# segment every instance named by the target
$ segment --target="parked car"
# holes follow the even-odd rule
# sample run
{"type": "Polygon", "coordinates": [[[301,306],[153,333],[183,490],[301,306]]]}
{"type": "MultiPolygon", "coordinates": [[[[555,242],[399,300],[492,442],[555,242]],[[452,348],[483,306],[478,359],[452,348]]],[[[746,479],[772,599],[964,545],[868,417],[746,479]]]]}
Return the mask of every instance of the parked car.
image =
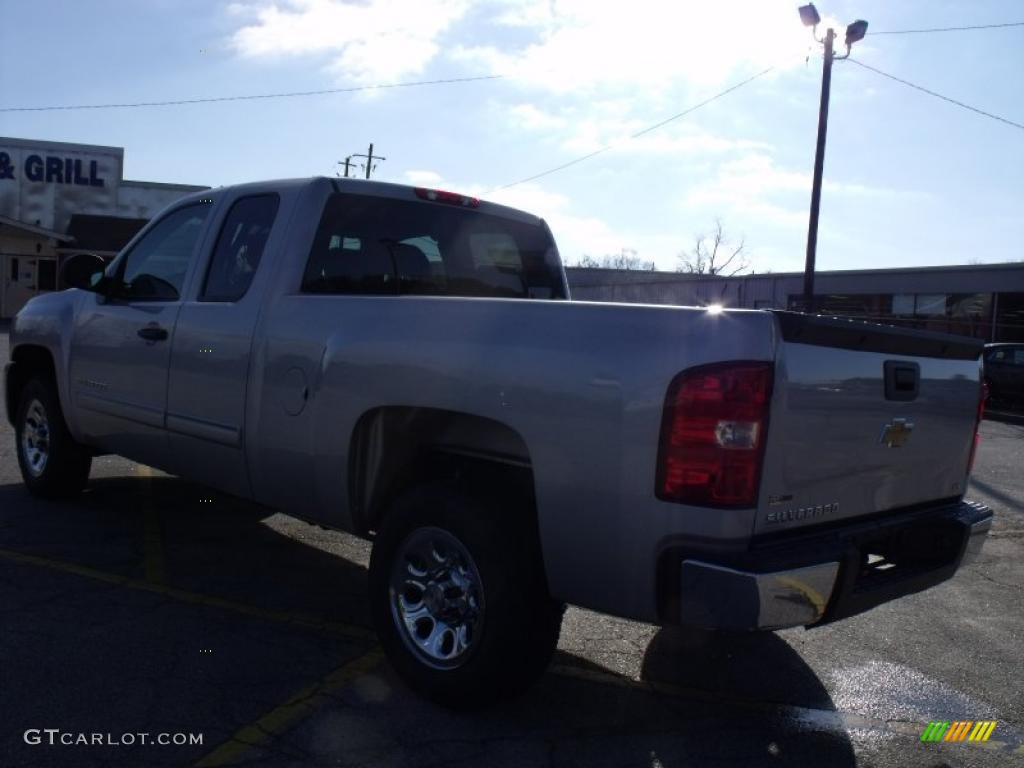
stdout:
{"type": "Polygon", "coordinates": [[[1024,404],[1024,343],[994,343],[985,345],[984,360],[984,378],[988,388],[989,401],[993,406],[1011,408],[1024,404]]]}
{"type": "Polygon", "coordinates": [[[36,496],[71,497],[86,486],[93,455],[114,453],[373,541],[368,583],[371,614],[388,658],[411,687],[449,705],[466,706],[521,691],[544,669],[556,645],[566,602],[646,622],[749,630],[822,625],[941,582],[977,553],[991,524],[992,510],[964,498],[981,416],[981,344],[968,339],[795,313],[572,302],[555,243],[545,222],[527,213],[448,192],[362,181],[319,179],[231,186],[183,198],[150,222],[106,268],[82,255],[65,273],[78,287],[32,299],[12,322],[6,403],[24,483],[36,496]]]}

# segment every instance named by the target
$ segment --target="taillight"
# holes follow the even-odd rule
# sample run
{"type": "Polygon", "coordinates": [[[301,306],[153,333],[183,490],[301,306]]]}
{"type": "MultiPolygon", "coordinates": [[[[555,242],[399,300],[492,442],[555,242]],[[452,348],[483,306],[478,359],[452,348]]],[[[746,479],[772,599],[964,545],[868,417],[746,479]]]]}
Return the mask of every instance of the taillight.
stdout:
{"type": "Polygon", "coordinates": [[[416,187],[414,191],[417,197],[421,199],[465,207],[478,208],[481,201],[477,198],[468,196],[453,192],[416,187]]]}
{"type": "Polygon", "coordinates": [[[986,382],[982,382],[980,390],[976,419],[976,426],[969,457],[968,470],[968,476],[972,471],[980,438],[980,426],[984,417],[985,407],[985,403],[988,397],[988,386],[986,382]]]}
{"type": "Polygon", "coordinates": [[[773,379],[773,365],[765,362],[731,362],[692,368],[678,375],[670,384],[665,402],[657,468],[656,495],[661,500],[711,507],[755,507],[757,500],[773,379]]]}

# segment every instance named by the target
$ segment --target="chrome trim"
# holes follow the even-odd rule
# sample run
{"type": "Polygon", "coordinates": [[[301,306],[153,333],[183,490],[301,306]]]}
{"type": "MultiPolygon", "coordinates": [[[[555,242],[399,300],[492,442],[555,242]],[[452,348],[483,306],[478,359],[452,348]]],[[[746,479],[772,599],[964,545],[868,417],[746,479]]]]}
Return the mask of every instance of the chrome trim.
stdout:
{"type": "Polygon", "coordinates": [[[418,528],[408,535],[401,545],[392,566],[389,595],[392,615],[396,630],[409,650],[430,668],[449,670],[462,666],[479,643],[484,624],[484,592],[479,571],[469,551],[461,541],[446,530],[432,526],[418,528]]]}
{"type": "Polygon", "coordinates": [[[33,478],[39,478],[45,470],[50,455],[50,430],[47,413],[41,401],[34,398],[29,405],[22,424],[20,448],[26,469],[33,478]]]}
{"type": "Polygon", "coordinates": [[[120,418],[152,427],[164,429],[164,413],[162,409],[139,405],[110,397],[101,396],[89,391],[80,390],[76,391],[78,408],[120,418]]]}
{"type": "Polygon", "coordinates": [[[990,516],[971,525],[967,542],[963,556],[961,559],[961,565],[969,564],[975,561],[979,557],[984,543],[990,531],[994,517],[990,516]]]}
{"type": "Polygon", "coordinates": [[[822,618],[834,589],[839,567],[838,561],[770,573],[756,573],[737,570],[695,560],[683,560],[682,569],[681,619],[683,624],[741,629],[774,629],[813,624],[822,618]]]}
{"type": "Polygon", "coordinates": [[[168,430],[179,434],[225,445],[230,447],[237,448],[241,446],[241,430],[236,427],[207,421],[177,414],[168,413],[166,419],[166,426],[168,430]]]}

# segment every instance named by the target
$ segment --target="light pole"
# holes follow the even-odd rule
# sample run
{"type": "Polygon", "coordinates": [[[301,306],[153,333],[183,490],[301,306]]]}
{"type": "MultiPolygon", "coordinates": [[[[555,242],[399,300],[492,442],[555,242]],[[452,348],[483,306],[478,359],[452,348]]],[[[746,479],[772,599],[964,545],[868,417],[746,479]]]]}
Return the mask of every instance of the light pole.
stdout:
{"type": "Polygon", "coordinates": [[[815,160],[810,208],[803,292],[803,307],[805,312],[814,312],[814,276],[822,178],[826,141],[832,65],[834,60],[848,58],[852,44],[862,39],[866,33],[868,22],[859,19],[847,26],[845,40],[846,54],[835,57],[833,45],[836,35],[832,28],[827,29],[824,39],[818,39],[815,27],[822,21],[812,2],[798,9],[803,24],[814,29],[814,38],[824,46],[823,68],[815,160]]]}

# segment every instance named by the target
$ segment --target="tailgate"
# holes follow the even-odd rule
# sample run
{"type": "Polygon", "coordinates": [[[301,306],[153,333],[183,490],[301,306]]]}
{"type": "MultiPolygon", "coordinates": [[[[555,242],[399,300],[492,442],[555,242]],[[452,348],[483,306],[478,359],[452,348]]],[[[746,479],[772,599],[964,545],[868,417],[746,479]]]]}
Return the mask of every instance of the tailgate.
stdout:
{"type": "Polygon", "coordinates": [[[775,312],[780,333],[776,356],[775,381],[755,534],[828,523],[963,495],[975,430],[981,383],[980,355],[983,343],[966,338],[786,312],[775,312]]]}

